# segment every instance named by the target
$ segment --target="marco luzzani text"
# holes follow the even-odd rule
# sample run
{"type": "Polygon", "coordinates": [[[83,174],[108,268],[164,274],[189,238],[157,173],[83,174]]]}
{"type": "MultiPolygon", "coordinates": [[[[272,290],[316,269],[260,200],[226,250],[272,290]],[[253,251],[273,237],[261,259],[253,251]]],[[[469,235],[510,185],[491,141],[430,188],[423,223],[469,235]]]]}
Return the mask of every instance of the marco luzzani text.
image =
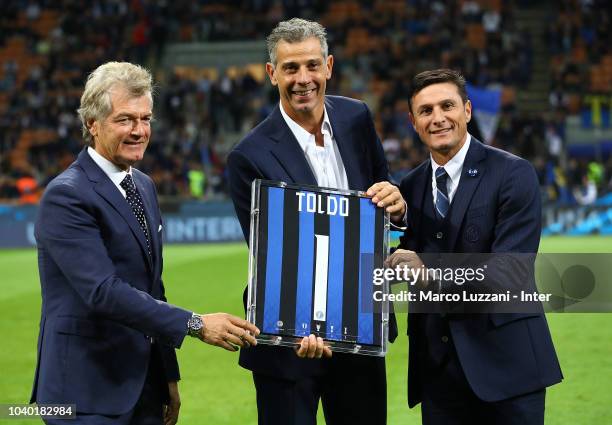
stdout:
{"type": "MultiPolygon", "coordinates": [[[[468,284],[476,284],[485,282],[486,264],[482,267],[474,268],[428,268],[424,266],[417,268],[406,266],[397,266],[393,268],[374,268],[373,273],[373,283],[376,287],[388,282],[398,283],[405,282],[414,287],[420,282],[429,287],[428,283],[441,282],[452,282],[459,287],[468,284]]],[[[428,302],[508,302],[512,301],[531,302],[546,302],[550,300],[551,294],[541,294],[537,292],[520,291],[517,295],[510,292],[474,293],[468,291],[439,292],[434,290],[428,291],[411,292],[407,290],[403,290],[396,293],[385,293],[381,290],[374,290],[373,295],[374,301],[407,302],[421,301],[428,302]]],[[[432,289],[438,286],[433,285],[432,289]]]]}

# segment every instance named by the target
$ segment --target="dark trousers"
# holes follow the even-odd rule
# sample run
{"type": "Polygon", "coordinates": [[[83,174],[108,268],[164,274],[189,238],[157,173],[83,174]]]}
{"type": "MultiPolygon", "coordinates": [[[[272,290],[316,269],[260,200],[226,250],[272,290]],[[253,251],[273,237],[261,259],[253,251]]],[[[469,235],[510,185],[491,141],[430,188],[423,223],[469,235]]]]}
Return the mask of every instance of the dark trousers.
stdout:
{"type": "MultiPolygon", "coordinates": [[[[163,386],[167,384],[163,376],[163,370],[157,349],[152,346],[152,351],[146,378],[141,394],[134,408],[125,414],[119,415],[103,415],[80,413],[77,406],[76,418],[74,420],[56,419],[48,419],[43,421],[48,425],[92,425],[163,425],[163,406],[166,402],[167,391],[163,386]]],[[[104,393],[99,395],[104,398],[104,393]]]]}
{"type": "Polygon", "coordinates": [[[152,349],[151,359],[142,392],[134,408],[129,423],[131,425],[163,425],[163,406],[167,401],[167,383],[164,377],[162,364],[157,349],[152,349]]]}
{"type": "Polygon", "coordinates": [[[422,425],[544,425],[545,389],[496,402],[486,402],[479,399],[471,389],[457,357],[455,349],[452,345],[448,356],[440,366],[430,362],[427,366],[424,376],[422,408],[422,425]]]}
{"type": "Polygon", "coordinates": [[[316,425],[317,407],[321,399],[326,425],[362,424],[367,425],[386,425],[386,379],[384,361],[364,356],[334,353],[333,357],[325,361],[323,375],[302,378],[298,380],[288,380],[258,373],[253,373],[257,396],[258,418],[259,425],[316,425]]]}

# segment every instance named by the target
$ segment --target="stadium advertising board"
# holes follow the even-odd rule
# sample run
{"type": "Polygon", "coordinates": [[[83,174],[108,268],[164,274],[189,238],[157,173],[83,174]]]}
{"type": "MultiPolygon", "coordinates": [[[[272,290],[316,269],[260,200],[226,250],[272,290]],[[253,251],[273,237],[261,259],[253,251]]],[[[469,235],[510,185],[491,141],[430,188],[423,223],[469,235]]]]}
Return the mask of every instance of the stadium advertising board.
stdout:
{"type": "MultiPolygon", "coordinates": [[[[166,210],[162,203],[163,231],[164,243],[176,244],[187,243],[204,243],[241,241],[243,237],[239,222],[235,216],[233,205],[229,202],[186,202],[166,210]]],[[[0,248],[29,247],[35,246],[34,225],[37,210],[37,206],[0,206],[0,248]]]]}

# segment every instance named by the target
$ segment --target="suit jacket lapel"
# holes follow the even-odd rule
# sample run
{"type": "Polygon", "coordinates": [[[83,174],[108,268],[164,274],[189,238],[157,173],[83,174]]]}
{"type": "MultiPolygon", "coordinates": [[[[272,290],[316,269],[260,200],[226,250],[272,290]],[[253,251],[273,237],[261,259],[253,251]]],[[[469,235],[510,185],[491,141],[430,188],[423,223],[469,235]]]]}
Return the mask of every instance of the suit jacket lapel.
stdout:
{"type": "Polygon", "coordinates": [[[325,103],[326,109],[332,128],[334,140],[337,144],[347,176],[349,188],[356,190],[364,190],[368,187],[363,187],[362,178],[362,174],[359,169],[360,162],[357,157],[356,153],[353,148],[351,134],[351,129],[349,125],[338,112],[329,98],[325,98],[325,103]]]}
{"type": "Polygon", "coordinates": [[[421,239],[421,223],[426,206],[425,203],[425,190],[431,190],[431,160],[425,160],[424,166],[419,174],[414,179],[414,200],[416,208],[408,211],[411,216],[409,220],[412,224],[410,227],[414,230],[415,246],[418,250],[420,249],[419,242],[421,239]]]}
{"type": "Polygon", "coordinates": [[[143,256],[145,257],[150,271],[152,271],[152,263],[146,247],[146,240],[143,232],[130,206],[117,188],[103,171],[91,158],[85,148],[79,155],[77,161],[87,174],[89,178],[94,183],[94,190],[108,202],[121,216],[128,224],[134,236],[138,241],[141,247],[143,256]]]}
{"type": "Polygon", "coordinates": [[[156,260],[159,245],[158,230],[154,224],[158,222],[154,218],[154,205],[155,205],[152,199],[153,194],[148,191],[140,175],[134,172],[133,171],[134,180],[137,188],[143,200],[145,210],[145,214],[149,231],[152,255],[154,256],[153,261],[157,261],[156,260]]]}
{"type": "Polygon", "coordinates": [[[400,237],[401,245],[404,249],[410,249],[420,253],[421,248],[419,244],[420,237],[419,232],[420,232],[423,213],[425,207],[425,196],[426,190],[431,187],[429,183],[430,172],[428,171],[431,169],[430,160],[426,160],[418,169],[414,170],[414,175],[410,185],[411,191],[407,193],[402,191],[402,195],[406,197],[407,209],[407,222],[408,229],[406,234],[400,237]]]}
{"type": "Polygon", "coordinates": [[[292,178],[292,182],[313,185],[317,184],[316,179],[306,159],[304,152],[282,116],[278,105],[272,112],[270,122],[272,126],[270,130],[270,137],[276,142],[271,149],[272,155],[276,158],[279,166],[283,168],[288,175],[292,178]]]}
{"type": "MultiPolygon", "coordinates": [[[[420,234],[422,218],[426,207],[426,190],[431,190],[431,164],[429,158],[420,166],[420,170],[415,170],[414,182],[410,185],[413,189],[406,201],[408,206],[408,228],[411,233],[407,236],[401,236],[407,240],[402,242],[402,246],[418,253],[422,252],[422,247],[420,243],[422,239],[420,234]]],[[[415,335],[414,330],[420,329],[420,325],[416,323],[421,320],[421,314],[417,314],[409,311],[409,317],[407,321],[407,331],[408,335],[415,335]]]]}
{"type": "Polygon", "coordinates": [[[486,163],[482,161],[486,158],[486,152],[479,141],[472,137],[469,149],[464,162],[459,185],[453,199],[450,211],[449,223],[450,225],[448,243],[449,249],[453,250],[467,209],[473,196],[475,191],[483,177],[486,171],[486,163]]]}

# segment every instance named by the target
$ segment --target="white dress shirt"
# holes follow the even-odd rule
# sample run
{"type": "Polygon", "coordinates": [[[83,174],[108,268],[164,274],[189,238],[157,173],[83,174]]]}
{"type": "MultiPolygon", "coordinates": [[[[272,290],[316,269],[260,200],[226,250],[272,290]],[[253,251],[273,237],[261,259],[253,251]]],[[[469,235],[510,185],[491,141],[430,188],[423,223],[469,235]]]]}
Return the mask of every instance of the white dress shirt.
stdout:
{"type": "Polygon", "coordinates": [[[107,159],[102,156],[90,146],[87,149],[88,154],[92,159],[104,172],[110,179],[120,192],[125,199],[126,197],[126,191],[119,185],[123,180],[127,174],[132,175],[132,171],[131,166],[128,171],[121,170],[118,166],[114,164],[107,159]]]}
{"type": "MultiPolygon", "coordinates": [[[[462,147],[443,167],[448,175],[447,182],[447,190],[449,202],[449,206],[451,204],[459,184],[462,172],[463,165],[468,151],[471,140],[471,136],[468,132],[466,141],[462,147]]],[[[430,154],[432,169],[432,190],[434,206],[435,206],[437,197],[437,182],[435,177],[436,171],[441,165],[437,164],[430,154]]]]}
{"type": "Polygon", "coordinates": [[[324,106],[324,117],[321,131],[323,135],[324,142],[324,146],[316,146],[315,135],[307,131],[287,115],[280,102],[279,106],[282,116],[304,152],[307,161],[317,181],[318,186],[330,188],[349,189],[347,176],[337,144],[334,139],[331,124],[327,113],[324,106]]]}

